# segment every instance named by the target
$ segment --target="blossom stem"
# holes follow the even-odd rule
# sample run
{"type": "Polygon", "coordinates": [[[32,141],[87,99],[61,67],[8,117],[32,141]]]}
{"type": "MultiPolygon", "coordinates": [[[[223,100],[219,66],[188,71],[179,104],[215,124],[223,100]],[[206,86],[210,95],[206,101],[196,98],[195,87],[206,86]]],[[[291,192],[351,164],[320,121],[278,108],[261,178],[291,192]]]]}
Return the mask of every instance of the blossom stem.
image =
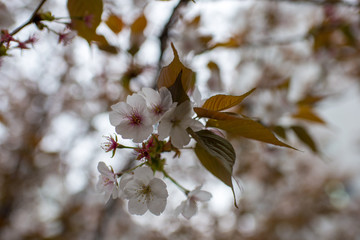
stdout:
{"type": "Polygon", "coordinates": [[[188,195],[188,194],[190,191],[186,189],[186,188],[181,185],[174,179],[169,175],[168,174],[165,170],[162,170],[162,172],[166,178],[168,178],[170,180],[186,194],[184,195],[188,195]]]}
{"type": "Polygon", "coordinates": [[[124,145],[119,144],[117,147],[117,148],[122,149],[122,148],[133,149],[137,149],[137,147],[126,146],[124,145]]]}
{"type": "Polygon", "coordinates": [[[147,163],[145,162],[143,163],[142,163],[136,166],[135,167],[128,170],[117,173],[114,174],[118,177],[119,177],[123,175],[124,173],[128,173],[133,171],[139,167],[143,166],[143,165],[147,163]]]}
{"type": "Polygon", "coordinates": [[[32,24],[33,23],[35,19],[37,14],[41,8],[47,0],[42,0],[34,11],[30,19],[26,22],[20,26],[18,27],[9,34],[12,36],[13,36],[21,30],[28,25],[32,24]]]}

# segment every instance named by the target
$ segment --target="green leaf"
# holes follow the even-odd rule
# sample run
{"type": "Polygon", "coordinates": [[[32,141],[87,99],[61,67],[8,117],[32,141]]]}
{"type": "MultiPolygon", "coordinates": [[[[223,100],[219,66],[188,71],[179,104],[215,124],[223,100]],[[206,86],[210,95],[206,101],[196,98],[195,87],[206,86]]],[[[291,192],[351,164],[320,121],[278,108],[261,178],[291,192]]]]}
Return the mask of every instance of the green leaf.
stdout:
{"type": "Polygon", "coordinates": [[[182,70],[181,70],[177,77],[177,78],[174,84],[168,88],[171,93],[173,102],[177,102],[178,104],[178,105],[183,102],[189,100],[189,98],[185,91],[184,92],[183,86],[181,80],[182,74],[182,70]]]}
{"type": "Polygon", "coordinates": [[[227,109],[228,109],[239,104],[240,103],[249,95],[255,90],[255,88],[240,96],[222,95],[217,95],[213,96],[206,100],[202,107],[202,108],[215,111],[221,111],[227,109]]]}
{"type": "Polygon", "coordinates": [[[39,13],[39,16],[41,20],[50,21],[56,20],[55,19],[55,18],[50,11],[46,11],[48,12],[39,13]]]}
{"type": "Polygon", "coordinates": [[[180,60],[177,51],[172,43],[171,42],[171,46],[174,54],[174,58],[172,62],[167,66],[161,69],[157,83],[158,88],[165,87],[169,88],[169,87],[173,85],[178,77],[179,74],[182,70],[181,80],[183,87],[184,91],[187,92],[191,87],[192,89],[193,81],[193,76],[194,74],[192,70],[184,66],[180,60]]]}
{"type": "Polygon", "coordinates": [[[297,136],[301,142],[302,142],[306,145],[315,153],[319,152],[318,151],[316,144],[313,140],[312,138],[305,128],[301,126],[292,126],[291,128],[297,136]]]}
{"type": "Polygon", "coordinates": [[[195,152],[200,161],[205,168],[224,183],[232,188],[232,183],[231,179],[233,166],[236,158],[235,152],[231,144],[225,139],[219,136],[208,130],[201,130],[197,132],[193,132],[190,128],[189,130],[191,135],[197,142],[195,149],[195,152]]]}
{"type": "Polygon", "coordinates": [[[89,44],[97,38],[96,29],[101,21],[101,17],[103,10],[103,4],[102,0],[68,0],[67,6],[71,20],[71,24],[72,28],[76,30],[79,36],[87,40],[89,44]]]}
{"type": "Polygon", "coordinates": [[[7,51],[8,49],[2,44],[0,44],[0,58],[2,56],[6,56],[7,55],[7,51]]]}

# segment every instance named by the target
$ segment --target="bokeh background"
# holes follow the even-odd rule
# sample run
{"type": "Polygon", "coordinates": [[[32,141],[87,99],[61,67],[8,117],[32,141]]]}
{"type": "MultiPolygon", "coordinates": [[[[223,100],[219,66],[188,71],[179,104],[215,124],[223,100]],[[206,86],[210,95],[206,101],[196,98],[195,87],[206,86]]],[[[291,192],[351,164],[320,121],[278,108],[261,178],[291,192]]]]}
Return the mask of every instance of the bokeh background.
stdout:
{"type": "MultiPolygon", "coordinates": [[[[356,1],[326,1],[304,0],[291,1],[211,0],[184,1],[104,0],[103,20],[96,31],[107,39],[108,45],[88,44],[86,40],[76,35],[70,42],[59,41],[59,33],[65,33],[65,24],[70,22],[66,1],[54,0],[45,3],[41,11],[50,11],[56,17],[64,17],[56,22],[44,22],[49,29],[40,30],[32,23],[14,36],[23,41],[34,35],[37,41],[27,49],[18,49],[15,44],[0,60],[0,239],[8,240],[25,239],[212,239],[220,240],[231,239],[267,240],[274,239],[310,240],[317,239],[360,239],[360,124],[359,104],[360,100],[360,3],[356,1]],[[98,179],[97,162],[103,161],[120,171],[134,165],[135,154],[128,150],[118,151],[114,158],[100,148],[104,135],[114,134],[114,130],[108,121],[109,107],[145,86],[154,88],[160,67],[169,64],[173,57],[169,42],[174,43],[184,64],[196,72],[196,84],[204,98],[219,93],[240,95],[255,87],[256,91],[234,110],[259,121],[274,131],[281,140],[300,150],[296,151],[228,135],[238,154],[233,174],[243,190],[237,194],[239,209],[234,208],[231,190],[202,167],[191,150],[184,150],[180,159],[167,155],[167,171],[190,190],[201,184],[214,195],[211,201],[200,205],[198,214],[189,221],[173,213],[185,196],[168,181],[169,201],[165,213],[158,218],[148,213],[143,216],[129,216],[126,203],[122,199],[111,200],[106,204],[94,187],[98,179]],[[117,16],[115,30],[106,23],[110,16],[117,16]]],[[[29,19],[40,1],[4,0],[0,2],[0,28],[11,31],[29,19]]],[[[131,144],[121,139],[122,143],[131,144]]]]}

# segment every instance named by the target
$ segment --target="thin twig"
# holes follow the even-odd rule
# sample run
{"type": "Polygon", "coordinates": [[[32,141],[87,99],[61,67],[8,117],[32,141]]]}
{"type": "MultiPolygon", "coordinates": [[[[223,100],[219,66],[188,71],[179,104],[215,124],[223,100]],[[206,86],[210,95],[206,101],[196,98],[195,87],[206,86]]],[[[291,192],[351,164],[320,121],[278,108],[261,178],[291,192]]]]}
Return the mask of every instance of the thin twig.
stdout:
{"type": "Polygon", "coordinates": [[[303,34],[305,35],[300,35],[282,39],[270,39],[272,38],[262,40],[245,42],[240,45],[240,47],[264,47],[269,46],[284,45],[288,45],[292,44],[296,42],[299,42],[307,40],[309,38],[309,34],[303,34]]]}
{"type": "Polygon", "coordinates": [[[188,195],[189,192],[191,192],[176,181],[176,180],[169,175],[168,174],[165,170],[162,170],[162,172],[166,178],[168,178],[170,180],[178,187],[183,191],[185,195],[188,195]]]}
{"type": "Polygon", "coordinates": [[[30,19],[26,22],[11,32],[10,35],[14,36],[17,33],[21,30],[28,25],[32,24],[33,23],[35,18],[36,18],[38,12],[47,0],[42,0],[33,13],[30,19]]]}
{"type": "MultiPolygon", "coordinates": [[[[179,0],[178,4],[174,8],[172,13],[164,27],[159,37],[160,45],[160,53],[158,61],[158,72],[156,76],[157,77],[160,71],[162,62],[163,55],[166,48],[169,37],[169,33],[171,29],[176,22],[177,19],[179,15],[179,10],[189,2],[191,1],[187,0],[179,0]]],[[[156,86],[156,81],[153,82],[155,82],[154,86],[155,84],[154,89],[156,86]]]]}

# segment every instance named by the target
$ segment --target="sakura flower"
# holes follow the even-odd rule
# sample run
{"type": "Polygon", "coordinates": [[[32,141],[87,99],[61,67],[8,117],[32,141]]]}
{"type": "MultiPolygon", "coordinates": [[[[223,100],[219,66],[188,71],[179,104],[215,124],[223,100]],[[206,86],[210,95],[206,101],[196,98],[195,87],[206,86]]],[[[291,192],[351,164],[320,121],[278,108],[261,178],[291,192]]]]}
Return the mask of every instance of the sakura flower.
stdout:
{"type": "Polygon", "coordinates": [[[188,132],[185,130],[189,127],[195,131],[201,130],[203,126],[199,121],[192,119],[193,112],[192,107],[190,101],[185,101],[175,108],[173,108],[166,112],[161,120],[158,128],[159,138],[161,140],[165,139],[166,137],[170,136],[172,145],[178,148],[180,148],[186,145],[190,142],[190,138],[188,132]]]}
{"type": "Polygon", "coordinates": [[[150,113],[151,118],[154,120],[154,123],[157,123],[164,114],[167,111],[172,107],[176,107],[176,103],[172,103],[172,97],[170,91],[165,87],[161,87],[158,92],[150,88],[143,88],[141,92],[140,93],[145,99],[147,103],[150,113]]]}
{"type": "Polygon", "coordinates": [[[113,170],[108,168],[104,162],[99,162],[97,168],[98,170],[101,174],[98,181],[97,186],[97,190],[100,192],[105,192],[105,195],[106,203],[110,198],[111,195],[114,200],[118,197],[118,192],[116,176],[113,170]]]}
{"type": "Polygon", "coordinates": [[[175,210],[176,213],[179,214],[181,213],[185,218],[189,219],[197,213],[197,203],[198,201],[203,202],[209,201],[210,200],[212,196],[209,192],[201,190],[201,186],[199,186],[192,191],[188,193],[188,197],[187,200],[183,201],[175,210]]]}
{"type": "Polygon", "coordinates": [[[114,156],[117,148],[121,146],[123,146],[118,143],[117,135],[114,136],[116,137],[112,137],[111,135],[109,136],[105,136],[105,138],[107,141],[102,144],[101,147],[105,152],[109,152],[112,151],[112,157],[114,156]]]}
{"type": "Polygon", "coordinates": [[[168,194],[166,184],[162,180],[158,178],[154,178],[152,170],[148,167],[142,167],[136,169],[133,175],[124,175],[120,182],[120,189],[122,189],[125,198],[129,200],[128,205],[128,209],[131,214],[142,215],[148,210],[152,213],[156,215],[160,215],[164,210],[166,206],[168,194]]]}
{"type": "Polygon", "coordinates": [[[109,118],[111,124],[116,127],[116,132],[126,139],[133,139],[134,142],[139,143],[148,138],[153,130],[151,117],[150,119],[149,114],[144,98],[138,94],[134,94],[127,97],[127,101],[118,103],[110,107],[114,110],[110,113],[109,118]]]}
{"type": "Polygon", "coordinates": [[[58,39],[58,43],[62,43],[65,46],[71,43],[72,40],[76,37],[77,33],[76,31],[68,29],[65,29],[63,32],[59,33],[58,34],[59,38],[58,39]]]}
{"type": "Polygon", "coordinates": [[[204,98],[203,100],[200,92],[198,88],[199,87],[195,87],[195,89],[194,89],[192,97],[196,107],[202,107],[203,103],[204,105],[205,100],[204,98]]]}

